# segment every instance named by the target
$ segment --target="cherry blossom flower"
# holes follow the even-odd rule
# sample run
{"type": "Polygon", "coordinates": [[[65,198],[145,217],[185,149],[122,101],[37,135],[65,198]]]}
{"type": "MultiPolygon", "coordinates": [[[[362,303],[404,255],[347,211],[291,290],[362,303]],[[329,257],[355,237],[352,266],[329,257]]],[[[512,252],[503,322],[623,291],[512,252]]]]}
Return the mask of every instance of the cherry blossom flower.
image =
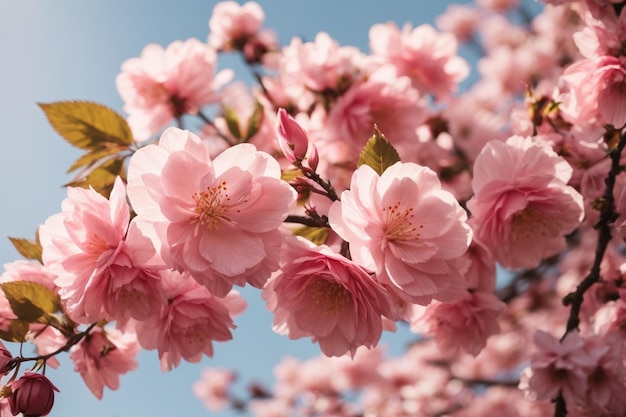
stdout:
{"type": "Polygon", "coordinates": [[[537,331],[534,336],[534,342],[539,351],[532,356],[530,368],[526,368],[522,374],[522,378],[519,386],[529,398],[538,401],[550,401],[561,393],[568,405],[583,405],[586,394],[589,369],[593,364],[593,360],[585,350],[585,342],[577,332],[569,332],[561,342],[545,331],[537,331]]]}
{"type": "Polygon", "coordinates": [[[497,299],[493,294],[475,291],[477,292],[467,292],[465,296],[458,300],[448,303],[435,301],[426,307],[414,306],[414,317],[411,323],[411,330],[418,333],[433,336],[438,347],[443,353],[451,356],[462,350],[474,356],[478,355],[485,346],[488,337],[499,332],[498,317],[506,305],[497,299]]]}
{"type": "Polygon", "coordinates": [[[109,200],[92,189],[68,187],[68,197],[62,202],[62,212],[48,218],[40,230],[40,238],[44,249],[42,256],[45,266],[58,277],[53,281],[59,288],[59,294],[65,302],[67,312],[72,319],[81,323],[89,323],[101,320],[125,320],[130,316],[143,319],[158,311],[161,303],[157,284],[159,277],[151,263],[156,255],[151,240],[140,232],[134,220],[129,225],[130,211],[126,198],[124,181],[117,177],[109,200]]]}
{"type": "Polygon", "coordinates": [[[372,347],[376,345],[382,333],[383,327],[381,315],[393,318],[392,302],[385,289],[379,284],[364,270],[343,256],[335,253],[327,245],[316,246],[304,238],[296,237],[285,241],[285,246],[281,253],[281,272],[270,279],[263,290],[263,297],[268,303],[268,309],[274,313],[274,328],[278,333],[287,335],[292,339],[311,337],[314,342],[318,342],[322,351],[328,356],[340,356],[350,352],[353,356],[359,346],[372,347]]]}
{"type": "Polygon", "coordinates": [[[123,333],[113,328],[104,329],[96,327],[78,344],[73,347],[69,356],[74,363],[74,371],[80,373],[88,388],[98,399],[102,399],[104,386],[116,391],[119,387],[119,376],[133,370],[138,367],[136,356],[140,349],[135,335],[131,333],[123,333]]]}
{"type": "Polygon", "coordinates": [[[560,109],[568,121],[577,124],[591,123],[608,124],[619,130],[626,125],[626,93],[624,86],[626,75],[626,57],[601,56],[597,58],[578,61],[567,68],[561,78],[570,89],[570,93],[563,96],[564,102],[560,109]]]}
{"type": "Polygon", "coordinates": [[[216,74],[216,65],[217,55],[214,49],[196,39],[191,38],[185,41],[175,41],[166,48],[156,44],[150,44],[143,49],[140,57],[131,58],[122,64],[121,73],[115,78],[118,91],[124,101],[124,110],[129,114],[128,121],[136,140],[144,141],[166,126],[171,121],[185,114],[197,112],[201,106],[215,102],[219,99],[218,89],[232,77],[232,70],[223,70],[216,74]]]}
{"type": "Polygon", "coordinates": [[[414,303],[427,305],[432,299],[448,299],[460,296],[466,285],[454,263],[468,248],[473,234],[466,222],[467,214],[450,192],[443,190],[436,174],[428,168],[416,164],[398,162],[385,170],[381,176],[366,164],[359,167],[353,175],[350,189],[342,193],[340,202],[335,202],[329,212],[330,225],[342,238],[350,243],[350,253],[355,262],[376,273],[377,278],[401,297],[414,303]]]}
{"type": "Polygon", "coordinates": [[[234,285],[243,285],[247,282],[258,288],[262,287],[272,271],[278,269],[278,259],[282,236],[277,229],[295,204],[296,192],[285,182],[280,179],[280,168],[278,162],[267,154],[259,151],[251,144],[240,144],[229,148],[211,161],[209,147],[194,134],[175,128],[170,128],[164,132],[158,145],[152,144],[137,151],[130,160],[128,175],[128,196],[139,218],[153,226],[162,243],[161,254],[168,265],[180,271],[187,271],[197,280],[219,297],[226,295],[234,285]]]}
{"type": "Polygon", "coordinates": [[[538,140],[513,136],[504,143],[499,141],[490,141],[476,159],[472,184],[475,194],[467,205],[474,221],[475,239],[492,252],[496,260],[503,266],[509,268],[534,268],[543,259],[556,254],[566,247],[565,236],[576,228],[583,219],[583,198],[576,190],[567,184],[573,169],[546,144],[538,140]]]}
{"type": "Polygon", "coordinates": [[[438,98],[446,97],[457,89],[457,85],[469,75],[469,67],[466,61],[457,55],[457,42],[455,36],[449,33],[439,33],[431,26],[426,24],[413,28],[410,24],[406,24],[401,31],[395,23],[390,22],[386,24],[376,24],[372,26],[369,33],[370,47],[374,55],[380,57],[383,61],[391,64],[396,68],[398,75],[407,75],[412,81],[414,86],[424,95],[431,93],[438,98]]]}
{"type": "Polygon", "coordinates": [[[226,341],[232,339],[231,329],[236,327],[233,323],[233,317],[241,313],[246,308],[246,303],[236,292],[232,292],[224,298],[217,298],[188,275],[165,269],[162,273],[161,285],[167,297],[167,303],[163,305],[160,313],[136,324],[137,339],[144,349],[157,349],[163,372],[179,366],[181,358],[193,363],[199,362],[203,354],[213,356],[213,341],[226,341]]]}
{"type": "Polygon", "coordinates": [[[247,62],[258,62],[261,55],[268,51],[278,49],[278,39],[274,31],[262,28],[265,15],[260,5],[252,0],[241,5],[234,1],[223,1],[216,4],[209,20],[209,31],[208,44],[217,50],[224,51],[238,50],[243,51],[247,62]]]}
{"type": "Polygon", "coordinates": [[[229,388],[236,378],[236,374],[232,371],[227,369],[205,368],[202,372],[202,376],[200,380],[195,382],[192,387],[194,395],[203,402],[208,410],[213,411],[219,411],[225,409],[229,404],[231,398],[229,392],[229,388]]]}

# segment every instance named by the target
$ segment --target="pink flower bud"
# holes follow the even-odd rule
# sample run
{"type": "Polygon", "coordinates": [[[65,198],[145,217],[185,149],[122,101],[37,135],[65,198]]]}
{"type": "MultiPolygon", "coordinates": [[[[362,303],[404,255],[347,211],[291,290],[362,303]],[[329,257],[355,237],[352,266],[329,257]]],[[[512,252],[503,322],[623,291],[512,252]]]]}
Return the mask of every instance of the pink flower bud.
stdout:
{"type": "Polygon", "coordinates": [[[0,376],[4,375],[11,371],[14,367],[13,359],[12,355],[2,342],[0,342],[0,376]]]}
{"type": "Polygon", "coordinates": [[[276,129],[278,137],[278,144],[286,159],[293,163],[293,162],[300,161],[305,158],[308,148],[309,141],[305,132],[296,121],[296,120],[289,115],[285,109],[279,108],[277,116],[276,129]]]}
{"type": "Polygon", "coordinates": [[[23,374],[21,378],[11,384],[13,394],[9,401],[13,415],[21,413],[26,417],[35,417],[47,415],[52,409],[54,402],[54,391],[59,391],[51,382],[48,378],[41,374],[27,371],[23,374]]]}
{"type": "Polygon", "coordinates": [[[313,145],[312,144],[311,150],[308,155],[307,158],[307,166],[314,172],[316,171],[319,161],[319,155],[315,146],[313,145]]]}

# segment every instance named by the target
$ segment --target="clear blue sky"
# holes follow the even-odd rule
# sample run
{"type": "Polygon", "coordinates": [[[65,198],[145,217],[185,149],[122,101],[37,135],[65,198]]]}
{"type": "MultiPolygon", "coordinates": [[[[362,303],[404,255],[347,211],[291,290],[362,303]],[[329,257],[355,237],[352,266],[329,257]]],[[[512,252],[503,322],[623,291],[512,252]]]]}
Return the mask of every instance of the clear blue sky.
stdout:
{"type": "MultiPolygon", "coordinates": [[[[60,186],[71,178],[64,172],[78,156],[77,152],[51,130],[36,102],[81,99],[99,102],[121,111],[122,103],[115,89],[114,80],[123,61],[139,55],[146,43],[157,43],[165,46],[173,41],[195,37],[205,41],[208,33],[208,20],[215,1],[111,0],[97,2],[29,0],[30,1],[0,1],[0,118],[2,151],[0,155],[0,189],[4,202],[0,207],[0,262],[4,264],[20,257],[4,236],[33,237],[36,227],[49,216],[58,212],[66,191],[60,186]]],[[[198,416],[209,414],[191,392],[191,384],[199,378],[203,366],[230,367],[240,370],[243,381],[258,380],[270,383],[272,366],[285,354],[304,358],[319,354],[318,347],[307,340],[295,342],[271,333],[271,318],[257,290],[245,290],[250,306],[247,312],[239,319],[234,341],[216,346],[214,359],[205,359],[201,364],[186,364],[168,374],[161,373],[155,351],[140,354],[140,369],[122,377],[120,391],[105,390],[103,401],[98,401],[88,390],[68,360],[62,360],[61,370],[49,372],[49,376],[60,389],[51,417],[133,417],[198,416]]],[[[296,35],[312,40],[317,32],[326,31],[343,45],[354,45],[367,52],[368,31],[372,24],[393,21],[401,25],[409,20],[415,25],[431,21],[452,1],[341,1],[282,1],[259,1],[266,13],[266,26],[276,29],[283,45],[296,35]]],[[[401,352],[404,342],[411,337],[405,329],[386,340],[392,352],[401,352]]]]}

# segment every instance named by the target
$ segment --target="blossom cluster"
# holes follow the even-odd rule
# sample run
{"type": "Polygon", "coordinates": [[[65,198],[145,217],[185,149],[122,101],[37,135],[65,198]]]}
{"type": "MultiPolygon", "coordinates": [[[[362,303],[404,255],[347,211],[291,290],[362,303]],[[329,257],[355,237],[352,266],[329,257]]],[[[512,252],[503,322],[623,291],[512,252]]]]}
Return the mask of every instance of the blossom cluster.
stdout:
{"type": "MultiPolygon", "coordinates": [[[[156,349],[163,372],[214,354],[214,343],[232,340],[237,318],[248,305],[237,289],[255,287],[273,315],[273,331],[292,339],[309,338],[325,356],[302,363],[288,358],[276,366],[277,385],[265,391],[256,386],[246,404],[229,393],[236,374],[224,369],[208,369],[193,390],[211,410],[246,407],[255,415],[476,416],[496,412],[508,416],[622,416],[626,411],[625,325],[626,309],[626,177],[622,150],[626,143],[626,13],[623,2],[599,0],[547,1],[542,11],[522,25],[507,19],[524,7],[518,1],[483,1],[451,8],[432,25],[380,23],[369,29],[370,53],[341,44],[322,31],[311,41],[295,38],[281,47],[273,30],[264,27],[264,12],[258,3],[223,1],[213,8],[206,42],[196,39],[146,46],[140,55],[123,63],[116,83],[127,117],[88,103],[43,107],[54,128],[71,143],[82,122],[93,127],[87,153],[77,164],[87,166],[69,188],[60,210],[39,226],[35,243],[21,241],[21,253],[32,260],[7,264],[0,280],[0,337],[36,345],[38,363],[58,367],[55,355],[65,350],[95,397],[120,386],[119,376],[137,368],[136,353],[156,349]],[[403,357],[387,358],[378,344],[384,331],[397,331],[402,324],[417,337],[403,357]],[[232,69],[217,70],[220,55],[239,53],[259,84],[235,81],[232,69]],[[462,42],[480,49],[477,83],[461,88],[472,67],[457,51],[462,42]],[[118,127],[88,119],[96,111],[118,122],[118,127]],[[203,124],[198,130],[187,129],[190,118],[203,124]]],[[[0,395],[0,405],[31,415],[45,415],[51,408],[54,386],[40,373],[26,373],[15,382],[20,364],[31,359],[9,356],[3,374],[15,373],[0,395]],[[25,391],[46,391],[38,410],[28,411],[25,391]]]]}

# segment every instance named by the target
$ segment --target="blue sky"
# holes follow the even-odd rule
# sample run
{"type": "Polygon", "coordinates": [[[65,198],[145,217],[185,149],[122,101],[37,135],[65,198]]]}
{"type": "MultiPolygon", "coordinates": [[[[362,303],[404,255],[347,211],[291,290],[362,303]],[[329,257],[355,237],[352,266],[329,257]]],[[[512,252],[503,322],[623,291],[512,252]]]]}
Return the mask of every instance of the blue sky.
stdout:
{"type": "MultiPolygon", "coordinates": [[[[66,191],[61,186],[71,179],[65,172],[79,154],[52,131],[36,103],[75,99],[92,100],[122,111],[122,102],[115,89],[114,81],[123,60],[139,55],[146,43],[157,43],[165,46],[173,41],[195,37],[206,41],[209,17],[215,1],[111,0],[96,2],[30,0],[18,2],[0,2],[0,121],[3,150],[0,154],[0,192],[4,197],[4,204],[0,204],[0,262],[7,263],[20,257],[4,236],[32,238],[38,225],[59,211],[66,191]]],[[[139,357],[140,369],[122,377],[120,391],[105,390],[104,398],[100,402],[89,392],[69,361],[62,359],[61,369],[47,374],[60,389],[52,416],[129,417],[199,416],[209,414],[191,392],[191,384],[198,379],[204,365],[236,368],[244,381],[258,380],[270,383],[272,365],[286,354],[303,358],[318,355],[318,347],[307,340],[295,342],[271,333],[271,319],[257,290],[245,289],[244,293],[250,304],[248,311],[238,319],[233,341],[216,345],[215,356],[198,364],[184,364],[174,371],[164,374],[160,371],[156,352],[143,352],[139,357]]],[[[415,25],[432,21],[452,1],[401,0],[345,2],[322,0],[314,1],[259,1],[266,13],[265,26],[275,28],[283,45],[294,35],[312,40],[317,32],[326,31],[343,45],[354,45],[367,52],[368,31],[372,24],[393,21],[401,25],[409,20],[415,25]]],[[[411,335],[401,328],[400,333],[384,340],[392,352],[400,352],[411,335]]],[[[231,413],[216,414],[228,417],[231,413]]]]}

